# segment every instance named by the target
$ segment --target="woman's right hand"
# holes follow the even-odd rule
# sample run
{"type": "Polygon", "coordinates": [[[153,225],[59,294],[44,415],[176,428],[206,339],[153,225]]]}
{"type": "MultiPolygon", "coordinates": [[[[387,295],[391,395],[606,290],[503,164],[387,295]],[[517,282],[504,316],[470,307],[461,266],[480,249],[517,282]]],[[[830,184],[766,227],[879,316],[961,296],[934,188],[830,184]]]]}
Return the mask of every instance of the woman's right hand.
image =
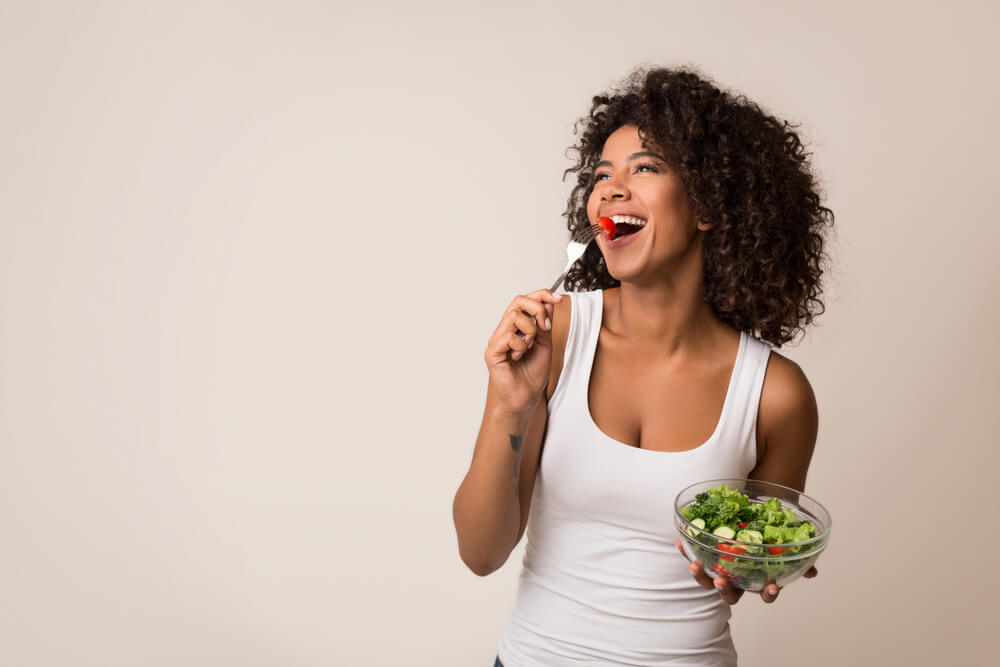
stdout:
{"type": "Polygon", "coordinates": [[[504,313],[498,326],[490,338],[484,356],[490,375],[490,380],[497,393],[502,408],[513,413],[525,411],[535,403],[547,385],[551,368],[552,346],[551,324],[546,328],[545,321],[551,322],[553,304],[561,302],[563,296],[554,294],[549,290],[544,289],[515,297],[504,313]]]}

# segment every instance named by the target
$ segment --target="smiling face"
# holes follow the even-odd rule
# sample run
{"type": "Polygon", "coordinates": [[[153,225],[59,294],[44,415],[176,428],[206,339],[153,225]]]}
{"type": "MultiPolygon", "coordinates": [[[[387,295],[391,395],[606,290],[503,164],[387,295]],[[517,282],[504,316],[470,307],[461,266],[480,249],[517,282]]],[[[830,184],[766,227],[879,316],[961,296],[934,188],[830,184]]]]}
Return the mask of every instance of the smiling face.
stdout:
{"type": "Polygon", "coordinates": [[[645,225],[637,233],[610,241],[603,233],[596,240],[604,256],[609,273],[618,280],[634,282],[661,281],[665,272],[678,271],[677,265],[696,262],[700,272],[702,231],[711,225],[698,224],[694,218],[686,193],[679,179],[652,147],[642,145],[636,125],[625,125],[613,132],[604,143],[600,161],[595,168],[595,184],[587,205],[588,217],[593,225],[600,216],[614,217],[617,224],[625,215],[645,221],[645,225]]]}

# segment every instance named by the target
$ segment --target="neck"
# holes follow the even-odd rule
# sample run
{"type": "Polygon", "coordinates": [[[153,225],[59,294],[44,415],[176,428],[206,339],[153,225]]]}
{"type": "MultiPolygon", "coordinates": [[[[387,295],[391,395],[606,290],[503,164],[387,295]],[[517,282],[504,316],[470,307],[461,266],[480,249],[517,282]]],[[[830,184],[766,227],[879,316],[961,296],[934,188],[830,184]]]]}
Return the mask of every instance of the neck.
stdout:
{"type": "Polygon", "coordinates": [[[623,282],[608,309],[608,328],[626,342],[662,355],[671,356],[696,354],[707,347],[717,331],[719,322],[711,308],[702,298],[702,274],[700,261],[666,276],[660,275],[655,281],[623,282]]]}

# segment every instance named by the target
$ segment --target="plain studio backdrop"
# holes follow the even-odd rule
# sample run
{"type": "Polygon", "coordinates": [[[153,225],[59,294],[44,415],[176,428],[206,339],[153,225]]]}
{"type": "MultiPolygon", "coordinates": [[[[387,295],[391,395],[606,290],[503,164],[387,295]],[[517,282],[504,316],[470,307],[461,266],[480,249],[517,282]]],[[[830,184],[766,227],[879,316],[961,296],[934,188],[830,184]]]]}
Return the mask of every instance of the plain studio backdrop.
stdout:
{"type": "Polygon", "coordinates": [[[835,518],[831,546],[819,561],[819,577],[790,584],[772,606],[749,594],[734,608],[733,635],[743,665],[988,664],[997,623],[997,411],[998,229],[996,3],[715,3],[693,2],[378,3],[296,2],[48,3],[0,2],[0,536],[0,663],[14,667],[161,666],[490,665],[514,599],[524,541],[499,572],[481,579],[459,560],[450,504],[471,460],[489,377],[481,354],[512,297],[550,285],[564,265],[567,148],[591,98],[640,64],[689,65],[799,126],[836,219],[825,291],[827,310],[806,338],[780,350],[803,367],[818,397],[821,424],[806,491],[825,503],[835,518]]]}

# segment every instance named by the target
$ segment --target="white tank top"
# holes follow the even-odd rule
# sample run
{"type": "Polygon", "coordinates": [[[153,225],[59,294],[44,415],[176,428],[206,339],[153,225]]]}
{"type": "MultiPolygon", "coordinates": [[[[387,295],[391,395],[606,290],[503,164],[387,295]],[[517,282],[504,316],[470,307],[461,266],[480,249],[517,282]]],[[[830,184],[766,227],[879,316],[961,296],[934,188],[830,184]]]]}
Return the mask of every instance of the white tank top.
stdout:
{"type": "Polygon", "coordinates": [[[702,480],[746,477],[756,464],[756,417],[770,346],[743,332],[719,422],[707,442],[689,451],[665,452],[637,448],[615,440],[598,428],[588,408],[588,387],[603,316],[603,291],[571,293],[571,318],[562,371],[548,406],[549,419],[526,529],[527,540],[515,603],[507,626],[498,641],[498,654],[505,667],[712,665],[716,667],[736,665],[736,656],[729,629],[730,610],[715,590],[707,591],[696,584],[675,544],[680,537],[673,524],[673,502],[680,489],[702,480]]]}

